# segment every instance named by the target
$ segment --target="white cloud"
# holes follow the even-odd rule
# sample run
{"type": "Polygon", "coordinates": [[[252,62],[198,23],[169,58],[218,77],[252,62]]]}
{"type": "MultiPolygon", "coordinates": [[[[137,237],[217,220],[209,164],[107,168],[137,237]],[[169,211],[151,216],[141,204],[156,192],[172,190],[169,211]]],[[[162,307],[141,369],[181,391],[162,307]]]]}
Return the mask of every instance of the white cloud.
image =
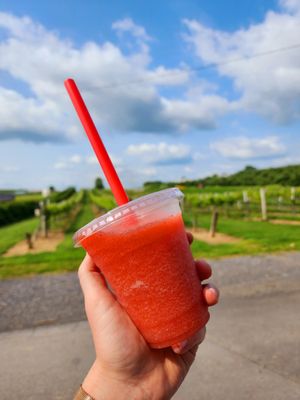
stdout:
{"type": "Polygon", "coordinates": [[[112,24],[112,28],[118,32],[119,33],[129,32],[130,33],[134,36],[144,41],[148,41],[152,38],[147,34],[145,30],[142,26],[135,24],[131,18],[125,18],[117,21],[112,24]]]}
{"type": "MultiPolygon", "coordinates": [[[[299,155],[293,156],[295,155],[287,155],[289,156],[285,156],[277,158],[274,161],[273,159],[272,166],[275,167],[280,167],[290,165],[300,164],[300,157],[299,155]]],[[[268,168],[268,165],[267,166],[268,168]]]]}
{"type": "Polygon", "coordinates": [[[193,160],[196,161],[204,160],[208,158],[210,156],[206,153],[208,152],[203,151],[201,152],[195,152],[193,155],[193,160]]]}
{"type": "MultiPolygon", "coordinates": [[[[113,154],[111,154],[109,155],[112,162],[115,167],[119,167],[123,166],[123,160],[119,157],[113,154]]],[[[91,156],[86,157],[86,163],[89,164],[93,165],[94,164],[98,165],[100,163],[95,155],[91,155],[91,156]]]]}
{"type": "Polygon", "coordinates": [[[64,169],[68,168],[68,164],[65,162],[64,162],[58,161],[60,162],[56,162],[54,165],[54,168],[57,169],[64,169]]]}
{"type": "Polygon", "coordinates": [[[57,169],[67,169],[74,168],[76,164],[77,165],[81,164],[83,160],[81,156],[77,154],[75,154],[68,157],[62,157],[54,164],[54,168],[57,169]]]}
{"type": "Polygon", "coordinates": [[[151,166],[145,167],[142,163],[138,168],[131,166],[124,165],[124,167],[118,168],[118,173],[120,177],[122,183],[128,188],[136,187],[141,187],[145,181],[156,179],[158,179],[159,173],[155,167],[151,166]]]}
{"type": "Polygon", "coordinates": [[[81,163],[82,159],[82,157],[80,155],[76,154],[72,156],[69,159],[70,162],[76,164],[77,164],[81,163]]]}
{"type": "Polygon", "coordinates": [[[243,136],[235,137],[229,138],[211,143],[210,147],[220,155],[227,158],[238,159],[251,159],[268,158],[277,157],[283,155],[286,151],[285,147],[277,136],[269,136],[262,138],[251,138],[243,136]]]}
{"type": "Polygon", "coordinates": [[[169,69],[168,69],[163,66],[160,66],[152,71],[148,71],[147,76],[147,80],[153,84],[161,86],[167,86],[180,85],[188,82],[190,77],[190,72],[187,67],[179,68],[173,68],[171,74],[169,69]]]}
{"type": "Polygon", "coordinates": [[[95,155],[91,155],[91,156],[86,157],[86,160],[87,164],[98,164],[98,160],[96,156],[95,155]]]}
{"type": "Polygon", "coordinates": [[[157,174],[157,170],[155,168],[151,167],[149,168],[144,168],[140,169],[140,173],[145,176],[149,177],[150,176],[155,176],[157,174]]]}
{"type": "Polygon", "coordinates": [[[280,2],[285,8],[280,12],[268,11],[261,23],[253,23],[246,28],[242,28],[233,32],[226,32],[210,28],[195,20],[184,20],[189,33],[185,35],[186,40],[191,44],[197,55],[204,64],[217,63],[216,69],[220,75],[231,78],[235,88],[240,97],[236,104],[240,108],[260,114],[277,123],[286,123],[300,119],[300,53],[299,48],[292,49],[267,55],[263,57],[257,57],[258,54],[299,44],[300,30],[300,1],[285,0],[280,2]]]}
{"type": "Polygon", "coordinates": [[[168,144],[164,142],[159,143],[144,143],[135,145],[133,144],[128,146],[127,150],[127,154],[134,156],[138,156],[146,162],[151,163],[158,165],[183,164],[186,164],[192,161],[192,156],[190,146],[183,144],[174,145],[176,144],[168,144]]]}
{"type": "Polygon", "coordinates": [[[189,167],[191,166],[185,166],[184,168],[184,172],[190,173],[195,171],[194,168],[189,167]]]}
{"type": "Polygon", "coordinates": [[[1,167],[0,165],[0,172],[8,173],[12,173],[20,171],[20,168],[17,166],[6,165],[2,165],[1,167]]]}
{"type": "Polygon", "coordinates": [[[216,116],[220,116],[229,111],[230,107],[229,103],[227,100],[216,95],[207,95],[199,99],[175,100],[164,99],[163,101],[166,115],[169,120],[173,122],[174,127],[181,131],[186,131],[192,126],[199,129],[206,129],[215,127],[216,123],[216,116]]]}
{"type": "Polygon", "coordinates": [[[192,97],[188,94],[170,99],[160,95],[158,88],[162,85],[170,86],[191,84],[192,74],[186,66],[171,69],[164,66],[152,68],[147,41],[148,37],[143,27],[138,26],[131,20],[122,20],[114,24],[114,29],[130,31],[139,38],[140,44],[137,49],[125,53],[117,46],[111,42],[98,43],[90,41],[79,47],[69,40],[63,38],[56,32],[50,31],[28,17],[21,18],[2,12],[0,16],[0,70],[10,75],[11,85],[9,89],[0,86],[0,139],[18,138],[29,141],[59,141],[72,140],[82,134],[82,130],[63,86],[63,81],[69,76],[74,76],[90,110],[99,126],[122,132],[167,132],[171,133],[191,129],[214,128],[217,117],[228,111],[228,102],[221,97],[204,93],[197,97],[192,97]],[[24,89],[19,91],[15,88],[20,86],[24,89]]]}
{"type": "Polygon", "coordinates": [[[279,3],[283,9],[284,9],[291,12],[296,12],[300,11],[300,1],[298,0],[280,0],[279,3]]]}

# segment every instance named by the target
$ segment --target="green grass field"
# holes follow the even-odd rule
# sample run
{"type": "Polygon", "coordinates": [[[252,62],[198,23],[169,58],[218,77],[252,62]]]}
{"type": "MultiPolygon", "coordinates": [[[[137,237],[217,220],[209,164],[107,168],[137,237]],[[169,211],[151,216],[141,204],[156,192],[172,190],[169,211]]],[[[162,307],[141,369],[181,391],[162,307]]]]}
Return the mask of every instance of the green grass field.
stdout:
{"type": "MultiPolygon", "coordinates": [[[[281,251],[300,250],[300,226],[286,225],[274,225],[269,222],[255,221],[250,221],[239,219],[226,218],[222,217],[218,223],[218,231],[242,239],[237,243],[209,245],[203,242],[197,241],[193,244],[193,252],[196,257],[220,257],[234,255],[240,255],[266,253],[281,251]]],[[[209,229],[210,223],[210,215],[201,215],[198,221],[199,227],[209,229]]],[[[186,226],[191,226],[191,219],[185,215],[186,226]]]]}
{"type": "MultiPolygon", "coordinates": [[[[34,254],[30,254],[22,256],[8,257],[0,257],[0,278],[4,278],[45,273],[69,271],[73,271],[77,269],[84,255],[83,249],[79,248],[74,248],[72,238],[74,232],[87,223],[95,217],[90,204],[86,201],[69,228],[68,228],[63,242],[59,244],[55,252],[49,252],[34,254]]],[[[14,234],[18,229],[16,226],[15,230],[10,233],[11,240],[2,253],[10,246],[23,239],[27,229],[23,230],[23,234],[19,234],[19,239],[16,240],[14,234]]],[[[1,229],[0,233],[4,230],[12,227],[12,225],[1,229]]],[[[3,247],[2,238],[1,240],[1,248],[3,247]]],[[[28,221],[25,221],[18,224],[20,225],[28,221]]],[[[37,221],[35,220],[35,224],[37,225],[37,221]]]]}
{"type": "MultiPolygon", "coordinates": [[[[97,199],[91,204],[93,198],[86,191],[75,213],[74,209],[71,214],[66,214],[63,218],[69,222],[65,226],[65,238],[58,246],[55,252],[47,252],[36,254],[29,254],[21,256],[5,257],[1,256],[14,244],[24,239],[25,233],[34,231],[38,224],[38,220],[34,218],[0,228],[0,278],[7,278],[45,273],[51,273],[77,270],[84,255],[83,249],[73,247],[72,236],[74,232],[94,218],[96,206],[103,208],[103,204],[111,200],[111,194],[107,191],[103,191],[103,202],[97,199]]],[[[300,226],[286,225],[276,225],[266,222],[246,220],[242,212],[236,210],[231,212],[227,218],[224,213],[219,216],[218,231],[241,239],[238,243],[234,243],[210,245],[203,241],[195,240],[192,246],[193,255],[197,258],[216,258],[229,256],[246,255],[281,251],[300,250],[300,226]]],[[[210,224],[210,215],[198,209],[198,225],[203,228],[208,229],[210,224]]],[[[185,210],[184,217],[187,229],[192,225],[191,210],[185,210]]],[[[288,214],[285,219],[299,220],[299,214],[288,214]]],[[[131,197],[141,196],[140,192],[129,191],[131,197]]],[[[93,193],[97,196],[101,197],[101,193],[93,193]]],[[[256,217],[256,214],[251,216],[256,217]]]]}
{"type": "Polygon", "coordinates": [[[30,194],[17,195],[15,199],[17,201],[23,202],[24,201],[35,201],[37,202],[43,199],[43,197],[41,193],[28,193],[30,194]]]}
{"type": "Polygon", "coordinates": [[[38,225],[38,221],[35,217],[30,219],[26,220],[16,223],[0,228],[0,255],[6,252],[5,251],[18,242],[24,239],[26,232],[32,233],[36,229],[38,225]]]}

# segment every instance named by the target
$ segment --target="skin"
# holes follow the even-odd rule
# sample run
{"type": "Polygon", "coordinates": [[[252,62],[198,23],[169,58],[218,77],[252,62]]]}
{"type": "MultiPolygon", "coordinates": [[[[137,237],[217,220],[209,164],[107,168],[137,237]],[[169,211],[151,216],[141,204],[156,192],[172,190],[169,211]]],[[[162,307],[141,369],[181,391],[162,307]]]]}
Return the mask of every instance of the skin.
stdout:
{"type": "MultiPolygon", "coordinates": [[[[116,399],[121,400],[166,400],[171,398],[180,386],[194,361],[199,344],[205,339],[205,327],[186,342],[176,343],[173,347],[159,350],[150,348],[131,320],[128,315],[108,289],[101,273],[87,254],[79,269],[79,278],[84,296],[86,312],[93,338],[96,354],[96,358],[82,385],[83,389],[96,400],[116,399]]],[[[208,306],[216,305],[219,295],[218,290],[212,285],[206,283],[203,287],[203,293],[208,306]]],[[[207,279],[211,276],[211,267],[203,260],[198,260],[195,264],[200,282],[207,279]]],[[[192,235],[188,233],[187,238],[190,244],[193,239],[192,235]]]]}

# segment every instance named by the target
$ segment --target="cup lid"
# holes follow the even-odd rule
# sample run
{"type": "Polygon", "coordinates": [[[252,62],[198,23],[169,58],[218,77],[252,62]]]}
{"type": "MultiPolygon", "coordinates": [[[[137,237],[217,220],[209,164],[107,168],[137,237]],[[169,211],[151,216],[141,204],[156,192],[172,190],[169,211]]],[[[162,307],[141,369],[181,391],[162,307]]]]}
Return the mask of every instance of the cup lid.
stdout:
{"type": "Polygon", "coordinates": [[[157,204],[173,198],[180,200],[184,197],[183,193],[177,188],[170,188],[149,194],[133,200],[121,206],[117,207],[103,215],[96,218],[80,229],[74,234],[73,239],[75,246],[79,246],[81,241],[85,238],[98,231],[99,231],[118,220],[129,215],[150,207],[150,208],[157,204]]]}

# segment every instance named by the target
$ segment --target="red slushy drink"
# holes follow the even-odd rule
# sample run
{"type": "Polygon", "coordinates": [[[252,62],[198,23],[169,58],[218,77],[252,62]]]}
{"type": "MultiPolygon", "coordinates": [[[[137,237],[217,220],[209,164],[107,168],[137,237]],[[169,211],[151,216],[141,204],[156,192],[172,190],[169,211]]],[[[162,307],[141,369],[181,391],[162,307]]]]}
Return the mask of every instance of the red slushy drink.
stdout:
{"type": "Polygon", "coordinates": [[[209,318],[207,306],[203,299],[201,285],[199,281],[183,224],[179,202],[183,195],[178,189],[168,189],[139,198],[115,209],[91,222],[76,233],[74,239],[75,243],[84,247],[104,275],[120,303],[125,309],[150,346],[156,348],[168,347],[188,338],[204,326],[209,318]]]}

